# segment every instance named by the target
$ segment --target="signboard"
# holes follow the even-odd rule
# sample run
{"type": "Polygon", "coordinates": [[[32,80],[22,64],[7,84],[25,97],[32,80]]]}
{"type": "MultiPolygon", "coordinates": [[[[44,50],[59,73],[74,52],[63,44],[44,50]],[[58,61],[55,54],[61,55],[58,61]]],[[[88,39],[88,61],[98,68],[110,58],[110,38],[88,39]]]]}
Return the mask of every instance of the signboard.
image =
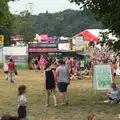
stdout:
{"type": "Polygon", "coordinates": [[[93,84],[95,90],[106,90],[110,88],[110,84],[112,83],[112,79],[111,66],[109,65],[95,65],[94,69],[93,84]]]}
{"type": "Polygon", "coordinates": [[[5,58],[7,59],[5,60],[10,60],[12,58],[14,61],[17,67],[17,69],[28,69],[28,57],[26,56],[8,56],[8,54],[5,58]]]}
{"type": "Polygon", "coordinates": [[[59,43],[58,45],[58,49],[61,50],[71,50],[71,48],[70,43],[59,43]]]}
{"type": "Polygon", "coordinates": [[[30,48],[53,48],[57,47],[57,44],[53,43],[29,43],[28,46],[30,48]]]}
{"type": "Polygon", "coordinates": [[[78,36],[78,38],[77,36],[75,40],[76,50],[82,50],[80,51],[84,50],[84,40],[83,36],[78,36]]]}
{"type": "Polygon", "coordinates": [[[2,35],[0,35],[0,48],[3,48],[4,42],[4,36],[2,35]]]}
{"type": "Polygon", "coordinates": [[[31,52],[58,52],[59,51],[58,48],[29,48],[28,51],[31,52]]]}

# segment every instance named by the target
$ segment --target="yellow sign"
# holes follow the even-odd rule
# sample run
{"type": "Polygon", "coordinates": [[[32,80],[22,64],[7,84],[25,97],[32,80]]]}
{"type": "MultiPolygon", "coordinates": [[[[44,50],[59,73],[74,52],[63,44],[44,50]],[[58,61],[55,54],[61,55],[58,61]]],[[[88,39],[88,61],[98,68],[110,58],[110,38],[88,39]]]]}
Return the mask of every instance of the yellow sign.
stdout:
{"type": "Polygon", "coordinates": [[[72,47],[73,52],[74,51],[76,50],[76,46],[74,44],[72,47]]]}
{"type": "Polygon", "coordinates": [[[0,45],[3,45],[4,43],[4,36],[2,35],[0,35],[0,45]]]}

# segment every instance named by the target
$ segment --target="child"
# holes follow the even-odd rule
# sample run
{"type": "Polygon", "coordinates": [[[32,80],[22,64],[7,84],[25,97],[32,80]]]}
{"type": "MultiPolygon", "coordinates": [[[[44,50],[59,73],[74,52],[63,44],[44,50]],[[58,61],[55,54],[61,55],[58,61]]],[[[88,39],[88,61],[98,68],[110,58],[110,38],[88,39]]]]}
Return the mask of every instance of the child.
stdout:
{"type": "Polygon", "coordinates": [[[19,106],[18,111],[18,116],[19,120],[25,120],[26,116],[26,105],[27,101],[26,97],[25,93],[26,95],[26,86],[25,85],[21,85],[20,87],[19,85],[18,92],[18,102],[19,106]]]}
{"type": "Polygon", "coordinates": [[[111,102],[111,103],[115,102],[119,102],[120,98],[120,91],[117,87],[115,83],[112,83],[110,88],[107,94],[108,96],[108,100],[104,101],[104,103],[108,103],[111,102]]]}
{"type": "Polygon", "coordinates": [[[55,92],[56,85],[55,84],[55,72],[51,70],[50,65],[51,67],[50,63],[47,63],[46,65],[46,69],[44,73],[44,86],[47,94],[46,99],[46,107],[49,107],[49,101],[51,92],[52,93],[54,102],[54,106],[57,106],[55,92]]]}

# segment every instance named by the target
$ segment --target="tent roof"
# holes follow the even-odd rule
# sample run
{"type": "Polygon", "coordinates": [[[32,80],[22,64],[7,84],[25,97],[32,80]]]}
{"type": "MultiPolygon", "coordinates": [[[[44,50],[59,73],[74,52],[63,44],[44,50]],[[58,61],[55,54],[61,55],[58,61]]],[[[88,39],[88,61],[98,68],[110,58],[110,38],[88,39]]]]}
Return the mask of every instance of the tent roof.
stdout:
{"type": "MultiPolygon", "coordinates": [[[[83,35],[85,40],[89,41],[89,42],[93,41],[91,42],[99,42],[99,40],[103,39],[100,37],[100,32],[109,32],[109,30],[107,29],[101,30],[103,29],[87,29],[82,32],[72,37],[74,38],[80,35],[83,35]],[[92,36],[94,39],[92,41],[92,36]],[[87,34],[84,33],[89,33],[89,35],[87,34]],[[98,41],[95,41],[97,40],[98,38],[98,41]],[[87,40],[86,38],[87,36],[87,40]],[[93,37],[93,36],[94,36],[95,37],[93,37]],[[96,40],[95,39],[96,37],[96,40]]],[[[108,36],[110,39],[114,39],[117,40],[117,37],[114,37],[116,36],[111,34],[113,33],[109,33],[108,36]]]]}

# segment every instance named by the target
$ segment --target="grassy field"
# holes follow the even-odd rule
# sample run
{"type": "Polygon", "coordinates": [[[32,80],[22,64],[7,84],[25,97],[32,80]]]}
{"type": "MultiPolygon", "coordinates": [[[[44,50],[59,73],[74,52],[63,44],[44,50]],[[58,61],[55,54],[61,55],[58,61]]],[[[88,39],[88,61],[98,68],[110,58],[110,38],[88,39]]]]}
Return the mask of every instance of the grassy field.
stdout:
{"type": "MultiPolygon", "coordinates": [[[[103,92],[99,92],[95,93],[92,89],[92,78],[86,78],[85,80],[79,81],[73,81],[69,87],[68,91],[69,93],[69,106],[63,107],[59,106],[55,108],[52,105],[48,108],[44,107],[45,101],[45,93],[43,89],[43,80],[41,75],[39,72],[35,73],[34,71],[19,71],[19,75],[17,76],[16,77],[15,84],[11,84],[9,81],[5,81],[4,79],[4,75],[2,71],[0,71],[0,116],[4,114],[8,114],[17,115],[17,89],[19,85],[24,84],[28,87],[27,91],[28,105],[27,110],[28,108],[28,119],[31,120],[87,120],[88,115],[92,113],[96,114],[97,118],[97,120],[117,120],[117,115],[120,114],[120,105],[116,104],[112,105],[111,104],[107,105],[103,104],[103,100],[106,99],[105,93],[103,92]]],[[[57,95],[58,105],[59,103],[59,94],[58,89],[56,95],[57,95]]],[[[119,80],[117,80],[118,85],[120,84],[119,80]]],[[[51,104],[53,104],[52,102],[51,100],[51,104]]]]}

